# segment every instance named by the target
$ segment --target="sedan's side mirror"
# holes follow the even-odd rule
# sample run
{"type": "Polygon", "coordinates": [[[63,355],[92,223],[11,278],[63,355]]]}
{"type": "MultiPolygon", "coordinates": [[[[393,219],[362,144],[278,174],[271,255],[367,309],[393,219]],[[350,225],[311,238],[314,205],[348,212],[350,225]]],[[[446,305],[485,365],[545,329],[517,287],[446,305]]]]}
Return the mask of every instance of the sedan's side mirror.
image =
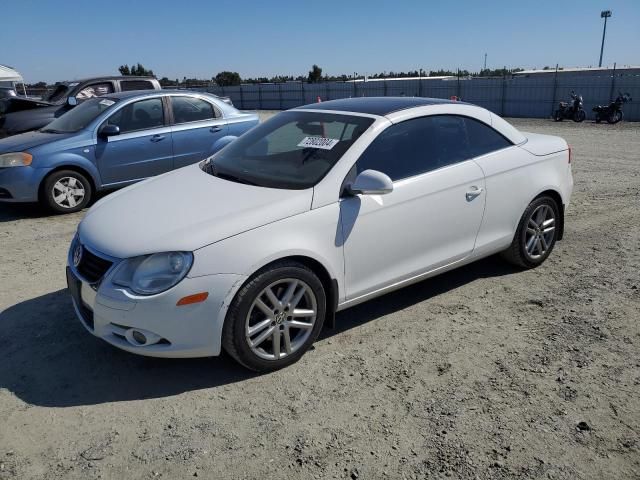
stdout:
{"type": "Polygon", "coordinates": [[[78,104],[78,101],[76,97],[74,96],[69,96],[67,99],[67,105],[74,107],[75,106],[78,104]]]}
{"type": "Polygon", "coordinates": [[[115,136],[120,134],[120,130],[118,126],[110,124],[105,124],[99,131],[99,136],[103,138],[106,138],[111,136],[115,136]]]}
{"type": "Polygon", "coordinates": [[[393,182],[387,175],[379,171],[369,169],[362,172],[358,175],[354,181],[348,188],[348,192],[353,195],[357,194],[372,195],[381,195],[389,193],[393,191],[393,182]]]}

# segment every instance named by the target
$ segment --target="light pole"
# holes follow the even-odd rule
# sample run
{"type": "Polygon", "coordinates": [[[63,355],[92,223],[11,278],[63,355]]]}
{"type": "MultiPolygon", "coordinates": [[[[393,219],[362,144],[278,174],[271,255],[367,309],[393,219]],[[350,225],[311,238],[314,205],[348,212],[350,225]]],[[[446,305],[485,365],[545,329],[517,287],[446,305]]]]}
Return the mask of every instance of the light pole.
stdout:
{"type": "Polygon", "coordinates": [[[602,40],[600,56],[599,63],[599,67],[603,66],[602,65],[602,61],[604,45],[605,38],[606,32],[607,18],[612,17],[612,13],[610,9],[605,11],[601,11],[601,18],[604,18],[604,24],[602,40]]]}

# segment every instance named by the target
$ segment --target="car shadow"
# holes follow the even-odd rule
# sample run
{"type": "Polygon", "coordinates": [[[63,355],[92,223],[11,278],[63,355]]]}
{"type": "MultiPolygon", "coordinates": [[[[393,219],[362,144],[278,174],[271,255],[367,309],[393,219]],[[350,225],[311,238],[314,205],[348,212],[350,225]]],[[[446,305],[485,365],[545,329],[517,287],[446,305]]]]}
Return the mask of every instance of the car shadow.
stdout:
{"type": "MultiPolygon", "coordinates": [[[[61,215],[53,212],[44,206],[36,202],[29,203],[0,203],[0,223],[14,221],[24,219],[32,219],[52,217],[56,217],[61,215]]],[[[115,190],[106,190],[97,192],[86,207],[80,212],[85,212],[96,202],[114,191],[115,190]]]]}
{"type": "MultiPolygon", "coordinates": [[[[20,303],[0,312],[0,389],[6,389],[28,404],[53,407],[63,407],[173,396],[188,391],[211,388],[242,381],[257,375],[242,368],[225,355],[217,358],[189,359],[161,359],[138,356],[119,350],[88,334],[76,318],[66,288],[20,303]]],[[[434,297],[477,279],[513,273],[515,270],[494,259],[488,259],[386,295],[339,313],[336,328],[323,330],[321,339],[336,335],[380,317],[434,297]]]]}

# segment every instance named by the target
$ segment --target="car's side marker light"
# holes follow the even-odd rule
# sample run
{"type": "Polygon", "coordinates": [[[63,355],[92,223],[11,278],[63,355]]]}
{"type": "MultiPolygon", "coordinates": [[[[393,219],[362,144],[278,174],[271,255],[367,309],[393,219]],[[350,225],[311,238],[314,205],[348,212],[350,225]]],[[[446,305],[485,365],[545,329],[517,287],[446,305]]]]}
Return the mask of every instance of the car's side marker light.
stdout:
{"type": "Polygon", "coordinates": [[[176,306],[182,306],[191,304],[198,303],[205,301],[210,293],[206,292],[199,293],[183,297],[176,304],[176,306]]]}

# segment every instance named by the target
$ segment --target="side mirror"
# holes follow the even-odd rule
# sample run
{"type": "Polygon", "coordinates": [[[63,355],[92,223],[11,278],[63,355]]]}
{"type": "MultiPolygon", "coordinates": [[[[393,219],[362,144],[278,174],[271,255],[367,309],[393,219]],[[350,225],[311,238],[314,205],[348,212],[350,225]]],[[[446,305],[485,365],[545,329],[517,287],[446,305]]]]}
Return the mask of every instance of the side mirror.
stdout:
{"type": "Polygon", "coordinates": [[[111,136],[115,136],[120,134],[120,130],[118,126],[110,124],[106,124],[99,130],[98,135],[103,138],[106,138],[111,136]]]}
{"type": "Polygon", "coordinates": [[[74,96],[69,96],[67,99],[67,105],[74,107],[75,106],[78,104],[78,101],[76,97],[74,96]]]}
{"type": "Polygon", "coordinates": [[[381,195],[389,193],[393,191],[393,182],[387,175],[379,171],[369,169],[362,172],[357,176],[355,180],[347,189],[350,194],[381,195]]]}

